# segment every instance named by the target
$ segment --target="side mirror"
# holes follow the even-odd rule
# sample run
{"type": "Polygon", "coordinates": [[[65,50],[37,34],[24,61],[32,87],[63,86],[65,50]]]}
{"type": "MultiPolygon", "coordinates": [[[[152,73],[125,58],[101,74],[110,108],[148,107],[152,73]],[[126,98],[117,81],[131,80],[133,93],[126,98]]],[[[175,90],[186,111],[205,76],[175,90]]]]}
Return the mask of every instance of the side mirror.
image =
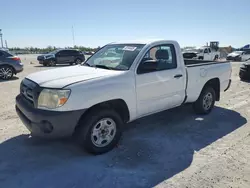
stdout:
{"type": "Polygon", "coordinates": [[[157,70],[157,65],[158,61],[156,60],[145,60],[147,61],[142,61],[139,67],[138,66],[138,70],[139,72],[137,73],[145,73],[152,72],[157,70]]]}

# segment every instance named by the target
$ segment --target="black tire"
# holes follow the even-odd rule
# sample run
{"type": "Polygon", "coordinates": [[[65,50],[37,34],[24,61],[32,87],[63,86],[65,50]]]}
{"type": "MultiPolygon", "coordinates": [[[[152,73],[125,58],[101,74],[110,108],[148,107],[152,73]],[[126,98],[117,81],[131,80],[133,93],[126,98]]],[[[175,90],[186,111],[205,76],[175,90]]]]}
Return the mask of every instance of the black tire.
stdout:
{"type": "MultiPolygon", "coordinates": [[[[122,119],[118,113],[111,109],[105,108],[101,108],[103,109],[98,109],[90,111],[85,117],[81,119],[79,123],[79,127],[76,130],[75,136],[76,135],[77,136],[77,140],[84,149],[88,152],[97,155],[102,154],[108,152],[114,148],[120,140],[122,133],[123,122],[122,119]],[[95,136],[93,136],[92,130],[97,126],[99,121],[105,119],[103,118],[108,118],[113,120],[114,123],[115,121],[116,127],[116,131],[112,133],[114,134],[113,137],[112,141],[110,141],[110,143],[105,146],[101,147],[96,146],[93,140],[95,140],[95,136]]],[[[98,128],[98,134],[103,134],[99,130],[98,128]]],[[[97,138],[96,136],[96,140],[98,140],[97,138]]],[[[112,132],[111,130],[110,133],[112,132]]]]}
{"type": "Polygon", "coordinates": [[[82,60],[78,58],[75,60],[75,64],[78,65],[76,64],[81,64],[82,62],[82,60]]]}
{"type": "Polygon", "coordinates": [[[10,80],[13,76],[14,74],[14,70],[11,66],[5,65],[1,66],[0,67],[0,79],[6,80],[10,80]]]}
{"type": "Polygon", "coordinates": [[[48,64],[44,62],[43,65],[44,66],[48,66],[48,64]]]}
{"type": "Polygon", "coordinates": [[[72,65],[75,63],[72,62],[68,64],[72,65]]]}
{"type": "Polygon", "coordinates": [[[52,59],[52,61],[51,59],[48,63],[48,66],[55,66],[56,65],[56,61],[52,59]]]}
{"type": "Polygon", "coordinates": [[[215,100],[216,96],[215,91],[212,87],[208,86],[202,90],[202,91],[199,97],[195,103],[193,105],[194,111],[198,114],[209,114],[213,108],[215,103],[215,100]]]}

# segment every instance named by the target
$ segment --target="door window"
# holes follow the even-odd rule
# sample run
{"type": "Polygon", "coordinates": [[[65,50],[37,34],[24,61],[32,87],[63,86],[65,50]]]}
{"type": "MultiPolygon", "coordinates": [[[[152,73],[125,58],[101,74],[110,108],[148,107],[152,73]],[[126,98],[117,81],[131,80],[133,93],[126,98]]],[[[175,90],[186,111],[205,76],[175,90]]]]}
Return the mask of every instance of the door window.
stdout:
{"type": "Polygon", "coordinates": [[[140,74],[165,70],[178,68],[177,67],[176,55],[174,46],[171,44],[164,44],[166,45],[162,45],[156,46],[150,49],[144,56],[142,60],[137,69],[137,73],[140,74]]]}
{"type": "Polygon", "coordinates": [[[65,50],[58,52],[59,56],[63,57],[68,56],[68,50],[65,50]]]}
{"type": "Polygon", "coordinates": [[[204,51],[204,53],[208,53],[208,49],[206,48],[204,51]]]}
{"type": "Polygon", "coordinates": [[[73,50],[69,50],[68,53],[69,56],[74,56],[79,55],[78,51],[73,50]]]}
{"type": "Polygon", "coordinates": [[[208,52],[211,53],[211,49],[209,48],[208,47],[208,52]]]}

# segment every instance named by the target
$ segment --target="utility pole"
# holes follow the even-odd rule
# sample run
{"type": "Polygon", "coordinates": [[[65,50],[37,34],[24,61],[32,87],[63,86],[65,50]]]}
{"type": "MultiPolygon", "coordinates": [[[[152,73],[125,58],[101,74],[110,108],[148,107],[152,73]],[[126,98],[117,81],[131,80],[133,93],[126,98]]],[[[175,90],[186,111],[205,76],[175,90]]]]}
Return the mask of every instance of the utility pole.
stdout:
{"type": "Polygon", "coordinates": [[[73,49],[75,45],[75,42],[74,29],[72,25],[72,35],[73,45],[73,49]]]}
{"type": "Polygon", "coordinates": [[[2,49],[4,47],[3,44],[3,39],[2,37],[3,33],[2,35],[2,29],[0,29],[0,33],[1,45],[2,49]]]}
{"type": "Polygon", "coordinates": [[[5,40],[5,45],[6,49],[8,49],[7,40],[5,40]]]}

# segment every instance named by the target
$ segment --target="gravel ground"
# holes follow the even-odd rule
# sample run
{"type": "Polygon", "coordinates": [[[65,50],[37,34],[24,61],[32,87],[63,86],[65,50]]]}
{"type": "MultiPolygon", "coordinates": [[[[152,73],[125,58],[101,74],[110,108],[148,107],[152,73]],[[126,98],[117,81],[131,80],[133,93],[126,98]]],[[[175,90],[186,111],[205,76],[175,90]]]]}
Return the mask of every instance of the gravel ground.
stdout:
{"type": "Polygon", "coordinates": [[[240,63],[233,63],[232,87],[222,95],[221,101],[216,103],[216,107],[209,116],[198,116],[194,114],[190,106],[185,106],[159,113],[155,115],[138,120],[128,125],[122,140],[115,150],[100,156],[93,156],[86,153],[73,144],[72,140],[46,141],[29,137],[29,133],[18,118],[14,110],[15,98],[19,91],[19,85],[22,79],[30,73],[47,69],[38,65],[36,61],[36,56],[21,56],[26,70],[10,81],[0,82],[1,101],[0,106],[0,188],[57,188],[108,187],[184,187],[217,187],[221,188],[228,187],[250,187],[250,127],[249,123],[250,117],[250,83],[239,81],[238,72],[240,63]]]}

